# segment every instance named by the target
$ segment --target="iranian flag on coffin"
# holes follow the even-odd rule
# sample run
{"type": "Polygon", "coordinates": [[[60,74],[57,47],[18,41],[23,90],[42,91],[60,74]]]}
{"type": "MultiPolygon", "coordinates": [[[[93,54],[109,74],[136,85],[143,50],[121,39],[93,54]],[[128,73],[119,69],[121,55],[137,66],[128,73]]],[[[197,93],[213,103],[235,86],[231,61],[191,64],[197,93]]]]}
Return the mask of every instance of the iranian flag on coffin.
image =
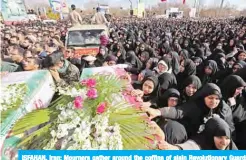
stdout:
{"type": "Polygon", "coordinates": [[[0,103],[1,103],[0,107],[1,113],[1,128],[0,143],[1,155],[2,159],[10,158],[14,154],[13,152],[15,149],[15,143],[20,139],[17,137],[11,137],[11,131],[12,127],[17,121],[28,113],[34,110],[47,107],[51,101],[55,92],[55,86],[52,77],[48,71],[42,70],[41,71],[21,72],[10,73],[1,79],[1,94],[0,92],[1,99],[0,103]]]}
{"type": "Polygon", "coordinates": [[[124,68],[127,68],[128,65],[124,64],[118,64],[120,65],[110,66],[101,67],[89,68],[85,68],[82,73],[80,79],[82,80],[90,77],[91,76],[99,73],[100,75],[100,73],[104,74],[108,73],[106,74],[111,74],[115,75],[119,74],[119,72],[120,70],[124,72],[124,68]]]}

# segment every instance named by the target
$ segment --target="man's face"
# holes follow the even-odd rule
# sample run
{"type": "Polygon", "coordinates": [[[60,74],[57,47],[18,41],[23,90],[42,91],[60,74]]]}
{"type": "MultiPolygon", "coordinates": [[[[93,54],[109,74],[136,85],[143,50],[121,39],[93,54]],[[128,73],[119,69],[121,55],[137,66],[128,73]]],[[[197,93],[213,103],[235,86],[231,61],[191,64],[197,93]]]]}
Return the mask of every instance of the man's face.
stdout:
{"type": "Polygon", "coordinates": [[[35,63],[35,59],[33,58],[26,58],[24,59],[22,65],[23,63],[23,67],[25,71],[30,71],[38,69],[37,68],[37,64],[35,63]]]}
{"type": "Polygon", "coordinates": [[[18,40],[15,38],[11,38],[10,41],[11,44],[18,44],[18,40]]]}
{"type": "Polygon", "coordinates": [[[24,40],[23,44],[21,44],[25,47],[29,47],[30,45],[30,44],[28,40],[24,40]]]}
{"type": "Polygon", "coordinates": [[[10,55],[12,61],[16,62],[22,57],[18,54],[18,50],[11,50],[10,55]]]}
{"type": "Polygon", "coordinates": [[[6,34],[4,38],[9,39],[10,39],[10,34],[6,34]]]}

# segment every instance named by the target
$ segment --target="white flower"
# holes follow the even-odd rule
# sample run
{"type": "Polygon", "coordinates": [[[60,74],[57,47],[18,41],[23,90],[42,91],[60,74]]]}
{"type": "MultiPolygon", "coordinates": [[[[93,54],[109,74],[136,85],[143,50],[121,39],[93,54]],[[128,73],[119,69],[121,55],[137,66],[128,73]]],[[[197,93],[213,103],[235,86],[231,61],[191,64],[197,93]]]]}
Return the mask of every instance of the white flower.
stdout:
{"type": "Polygon", "coordinates": [[[51,134],[53,138],[56,137],[56,133],[53,129],[51,132],[51,134]]]}

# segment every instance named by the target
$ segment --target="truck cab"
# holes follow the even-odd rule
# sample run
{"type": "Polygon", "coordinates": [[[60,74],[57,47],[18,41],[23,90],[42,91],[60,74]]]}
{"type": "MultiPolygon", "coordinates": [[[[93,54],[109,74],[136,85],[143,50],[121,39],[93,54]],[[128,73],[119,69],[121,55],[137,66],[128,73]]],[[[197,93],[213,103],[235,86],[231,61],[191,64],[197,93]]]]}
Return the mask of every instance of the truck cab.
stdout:
{"type": "Polygon", "coordinates": [[[79,26],[75,26],[69,29],[66,35],[66,40],[65,45],[66,49],[74,49],[75,51],[75,55],[76,57],[80,57],[83,55],[91,55],[95,56],[99,51],[100,43],[100,36],[104,34],[104,35],[108,36],[109,33],[106,25],[77,25],[79,26]]]}

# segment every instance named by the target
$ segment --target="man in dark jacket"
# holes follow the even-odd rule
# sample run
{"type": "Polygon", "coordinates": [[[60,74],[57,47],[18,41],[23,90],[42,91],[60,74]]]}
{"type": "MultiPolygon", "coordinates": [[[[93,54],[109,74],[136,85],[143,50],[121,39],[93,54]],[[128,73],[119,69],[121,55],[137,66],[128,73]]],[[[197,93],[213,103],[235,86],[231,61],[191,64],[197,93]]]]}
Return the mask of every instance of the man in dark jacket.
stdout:
{"type": "Polygon", "coordinates": [[[45,63],[49,69],[49,70],[55,81],[58,87],[59,86],[66,86],[74,82],[78,82],[80,77],[80,73],[78,68],[70,62],[64,58],[64,57],[63,53],[59,51],[55,51],[45,59],[45,63]]]}

